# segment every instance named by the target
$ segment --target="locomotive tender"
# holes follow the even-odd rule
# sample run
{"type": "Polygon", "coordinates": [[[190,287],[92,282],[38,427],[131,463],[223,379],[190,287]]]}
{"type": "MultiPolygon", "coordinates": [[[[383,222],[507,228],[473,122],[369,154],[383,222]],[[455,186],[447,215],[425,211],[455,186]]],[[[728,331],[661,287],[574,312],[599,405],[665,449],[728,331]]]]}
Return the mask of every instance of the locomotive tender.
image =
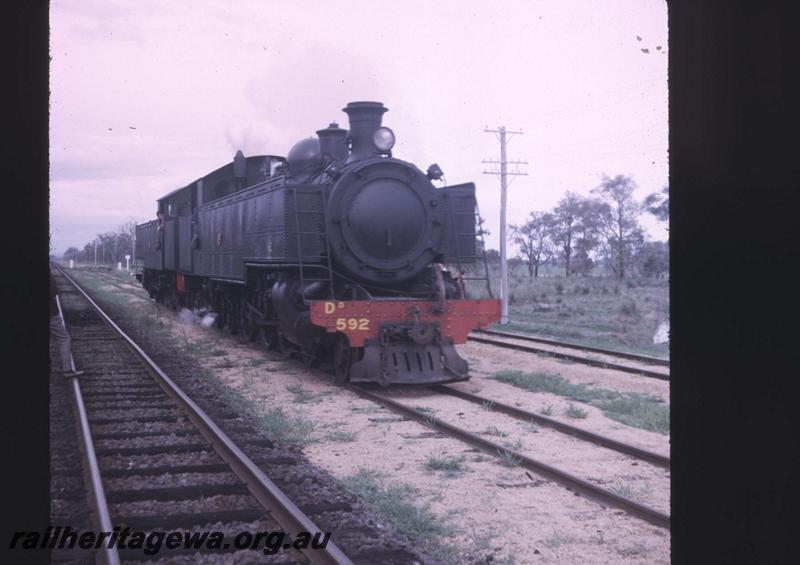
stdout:
{"type": "Polygon", "coordinates": [[[464,343],[470,331],[500,319],[500,303],[494,299],[467,299],[460,265],[477,262],[475,185],[471,183],[436,188],[432,183],[443,175],[434,163],[425,174],[413,164],[391,157],[395,134],[381,123],[386,108],[379,102],[350,102],[343,110],[349,116],[349,131],[334,124],[295,144],[286,157],[268,155],[246,157],[238,150],[232,162],[158,200],[157,220],[136,226],[136,276],[153,299],[176,308],[209,309],[217,314],[216,325],[246,341],[256,339],[287,356],[297,354],[308,362],[332,358],[335,382],[425,383],[468,379],[468,363],[457,354],[453,344],[464,343]],[[445,263],[459,265],[456,277],[443,267],[445,263]]]}

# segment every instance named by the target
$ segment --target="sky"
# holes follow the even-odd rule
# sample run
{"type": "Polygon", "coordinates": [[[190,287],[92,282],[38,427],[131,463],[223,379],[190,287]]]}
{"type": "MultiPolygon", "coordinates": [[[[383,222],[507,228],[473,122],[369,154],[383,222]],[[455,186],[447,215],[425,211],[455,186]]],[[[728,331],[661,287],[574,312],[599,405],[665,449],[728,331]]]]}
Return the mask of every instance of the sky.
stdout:
{"type": "MultiPolygon", "coordinates": [[[[351,100],[377,100],[389,108],[383,121],[398,137],[392,156],[415,163],[423,172],[434,161],[443,169],[447,183],[476,182],[480,213],[487,219],[489,247],[499,247],[500,181],[483,160],[499,160],[500,146],[495,134],[483,131],[503,126],[520,134],[509,136],[508,159],[528,162],[508,169],[528,174],[511,177],[508,193],[508,223],[522,223],[531,211],[552,209],[568,190],[586,195],[601,182],[603,175],[629,174],[638,185],[635,196],[639,201],[668,183],[667,9],[665,1],[604,0],[524,1],[449,0],[404,2],[268,0],[254,1],[50,0],[50,214],[51,252],[60,255],[70,246],[79,247],[132,219],[138,223],[155,219],[155,199],[231,161],[235,152],[285,155],[295,143],[334,121],[347,128],[347,116],[340,110],[351,100]]],[[[650,239],[666,240],[666,227],[646,213],[640,218],[650,239]]]]}

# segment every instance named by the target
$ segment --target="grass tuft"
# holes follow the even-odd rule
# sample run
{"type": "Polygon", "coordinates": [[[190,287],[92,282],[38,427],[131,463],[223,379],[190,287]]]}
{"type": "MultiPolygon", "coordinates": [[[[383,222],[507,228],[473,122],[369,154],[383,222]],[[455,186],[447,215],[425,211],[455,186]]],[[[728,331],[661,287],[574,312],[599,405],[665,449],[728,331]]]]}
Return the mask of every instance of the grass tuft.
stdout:
{"type": "Polygon", "coordinates": [[[573,537],[560,531],[554,530],[548,537],[542,540],[542,544],[551,549],[555,549],[565,544],[571,543],[577,540],[573,537]]]}
{"type": "Polygon", "coordinates": [[[294,395],[294,402],[302,404],[309,402],[318,397],[311,392],[305,389],[299,384],[290,384],[285,386],[286,390],[294,395]]]}
{"type": "Polygon", "coordinates": [[[302,415],[288,415],[281,407],[266,410],[257,416],[257,421],[261,429],[266,436],[274,441],[282,441],[292,443],[306,443],[310,441],[309,437],[314,428],[313,422],[302,415]]]}
{"type": "Polygon", "coordinates": [[[506,437],[509,435],[501,430],[494,426],[488,426],[484,432],[485,434],[494,436],[499,437],[506,437]]]}
{"type": "Polygon", "coordinates": [[[447,529],[436,516],[432,513],[427,505],[416,506],[412,501],[417,499],[417,490],[411,485],[404,483],[387,483],[379,472],[362,467],[354,473],[344,478],[342,482],[346,489],[360,497],[382,518],[392,523],[400,533],[415,538],[428,541],[447,533],[447,529]]]}
{"type": "Polygon", "coordinates": [[[580,419],[584,419],[588,414],[586,411],[579,408],[572,404],[569,405],[565,412],[565,415],[571,418],[580,419]]]}
{"type": "Polygon", "coordinates": [[[354,432],[350,432],[341,430],[336,430],[326,435],[326,439],[330,441],[345,443],[355,441],[358,435],[354,432]]]}
{"type": "Polygon", "coordinates": [[[424,466],[428,471],[446,471],[447,476],[454,476],[459,473],[465,471],[463,456],[455,457],[449,457],[445,456],[441,457],[433,456],[428,456],[425,461],[424,466]]]}

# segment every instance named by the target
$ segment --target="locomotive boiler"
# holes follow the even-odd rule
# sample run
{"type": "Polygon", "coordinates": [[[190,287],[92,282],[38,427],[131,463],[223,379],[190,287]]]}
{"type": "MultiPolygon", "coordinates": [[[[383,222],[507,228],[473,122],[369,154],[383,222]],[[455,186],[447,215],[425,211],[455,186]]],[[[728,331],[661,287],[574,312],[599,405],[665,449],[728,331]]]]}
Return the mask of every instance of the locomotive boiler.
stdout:
{"type": "Polygon", "coordinates": [[[330,360],[336,382],[421,383],[444,382],[468,378],[468,366],[453,345],[465,342],[469,332],[499,319],[499,300],[467,298],[462,267],[479,261],[474,183],[437,187],[433,183],[443,175],[435,163],[424,172],[411,163],[393,157],[394,132],[381,124],[386,108],[379,102],[350,102],[343,110],[350,120],[347,131],[334,123],[294,145],[286,157],[273,155],[245,156],[239,150],[232,162],[159,199],[156,220],[137,226],[136,253],[137,276],[152,297],[167,305],[214,311],[218,326],[246,341],[257,339],[271,349],[312,362],[330,360]]]}

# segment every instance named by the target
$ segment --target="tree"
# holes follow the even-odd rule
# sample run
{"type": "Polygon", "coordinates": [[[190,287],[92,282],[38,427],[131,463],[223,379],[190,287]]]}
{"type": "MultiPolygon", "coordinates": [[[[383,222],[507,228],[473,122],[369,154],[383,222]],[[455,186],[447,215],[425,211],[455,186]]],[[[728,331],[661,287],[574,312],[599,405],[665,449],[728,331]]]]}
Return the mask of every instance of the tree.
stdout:
{"type": "Polygon", "coordinates": [[[521,253],[527,262],[529,277],[538,277],[539,267],[552,258],[553,247],[549,239],[549,234],[554,218],[552,214],[534,211],[530,213],[527,222],[520,226],[510,225],[510,240],[518,245],[521,253]]]}
{"type": "Polygon", "coordinates": [[[622,175],[618,175],[612,178],[604,175],[601,184],[591,192],[599,195],[607,205],[598,209],[601,213],[599,220],[600,230],[605,237],[611,267],[616,276],[621,280],[625,278],[627,268],[631,263],[635,250],[644,242],[644,234],[638,222],[638,215],[641,209],[638,203],[634,200],[633,195],[636,185],[632,178],[622,175]]]}
{"type": "Polygon", "coordinates": [[[653,193],[647,196],[643,202],[643,205],[647,211],[654,215],[659,221],[665,222],[669,222],[669,185],[665,185],[660,192],[653,193]]]}
{"type": "Polygon", "coordinates": [[[567,192],[566,196],[559,202],[552,214],[552,221],[548,229],[548,235],[553,244],[558,248],[565,265],[565,277],[577,273],[586,274],[593,264],[589,256],[599,243],[602,235],[603,222],[601,217],[606,207],[605,203],[595,198],[587,198],[571,192],[567,192]],[[578,263],[575,263],[575,256],[579,256],[578,263]]]}
{"type": "Polygon", "coordinates": [[[656,241],[652,242],[645,242],[637,252],[635,261],[640,272],[643,276],[652,277],[656,277],[664,273],[669,272],[669,247],[668,242],[656,241]]]}
{"type": "Polygon", "coordinates": [[[486,252],[486,258],[488,263],[495,264],[500,264],[500,254],[498,250],[494,249],[488,249],[486,252]]]}
{"type": "Polygon", "coordinates": [[[78,255],[79,257],[80,251],[75,247],[70,247],[63,253],[63,260],[78,260],[78,255]]]}
{"type": "Polygon", "coordinates": [[[588,275],[594,266],[594,262],[591,257],[602,240],[602,220],[607,208],[607,204],[596,198],[580,198],[577,204],[574,229],[574,241],[573,245],[574,251],[571,269],[572,273],[584,276],[588,275]]]}
{"type": "Polygon", "coordinates": [[[549,237],[556,247],[557,246],[565,262],[565,276],[569,278],[571,271],[571,260],[573,252],[573,241],[575,234],[576,217],[579,213],[581,196],[568,191],[564,198],[561,199],[553,212],[552,218],[552,222],[549,227],[548,232],[549,237]]]}

